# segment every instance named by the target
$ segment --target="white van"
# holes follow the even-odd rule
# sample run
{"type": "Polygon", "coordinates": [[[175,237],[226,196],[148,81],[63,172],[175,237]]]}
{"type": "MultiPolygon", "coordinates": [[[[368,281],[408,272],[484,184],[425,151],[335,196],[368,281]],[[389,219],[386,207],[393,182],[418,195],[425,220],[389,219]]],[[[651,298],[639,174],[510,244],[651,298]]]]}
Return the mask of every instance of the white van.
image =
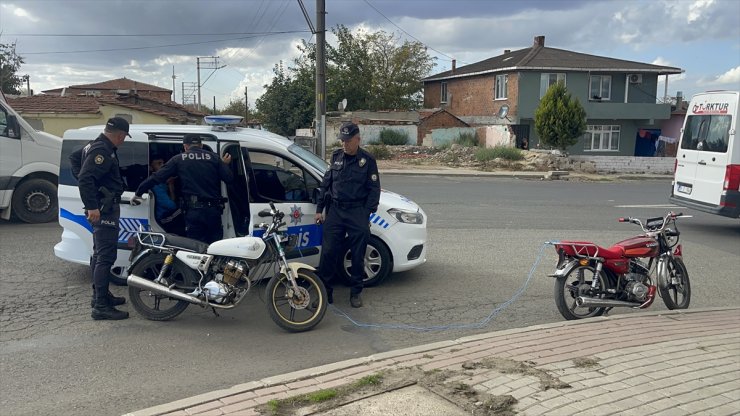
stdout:
{"type": "MultiPolygon", "coordinates": [[[[298,235],[298,246],[289,257],[303,257],[301,261],[317,267],[323,228],[314,222],[315,201],[327,163],[309,151],[285,138],[262,130],[219,125],[130,125],[130,137],[117,151],[125,190],[122,197],[118,257],[113,269],[113,283],[124,284],[130,253],[129,242],[141,224],[157,231],[164,231],[155,219],[154,202],[149,198],[137,207],[127,204],[137,187],[149,174],[149,161],[154,156],[166,159],[183,152],[182,141],[184,134],[197,133],[210,139],[203,141],[204,147],[222,155],[228,153],[232,156],[231,168],[235,179],[233,185],[222,184],[222,196],[228,199],[222,218],[225,238],[248,235],[263,220],[256,215],[268,206],[268,201],[274,201],[277,208],[286,213],[288,233],[298,235]]],[[[427,219],[423,210],[411,200],[392,192],[382,191],[378,211],[370,216],[371,230],[365,261],[366,285],[379,284],[389,273],[408,270],[426,262],[427,219]]],[[[59,197],[59,222],[63,229],[61,240],[55,247],[55,256],[80,264],[89,264],[92,248],[91,227],[85,218],[77,184],[70,169],[69,155],[103,132],[103,125],[65,131],[60,162],[59,197]]],[[[347,252],[338,266],[348,273],[351,261],[347,252]]],[[[259,229],[251,233],[258,236],[259,229]]]]}
{"type": "Polygon", "coordinates": [[[736,138],[738,111],[740,104],[740,91],[710,91],[694,95],[691,100],[683,126],[676,158],[674,178],[670,200],[674,204],[706,212],[734,218],[740,217],[740,144],[736,138]]]}
{"type": "Polygon", "coordinates": [[[36,130],[30,125],[7,104],[4,94],[0,93],[0,219],[10,219],[12,214],[23,222],[34,223],[48,222],[55,219],[58,213],[57,200],[58,165],[62,139],[56,136],[36,130]]]}

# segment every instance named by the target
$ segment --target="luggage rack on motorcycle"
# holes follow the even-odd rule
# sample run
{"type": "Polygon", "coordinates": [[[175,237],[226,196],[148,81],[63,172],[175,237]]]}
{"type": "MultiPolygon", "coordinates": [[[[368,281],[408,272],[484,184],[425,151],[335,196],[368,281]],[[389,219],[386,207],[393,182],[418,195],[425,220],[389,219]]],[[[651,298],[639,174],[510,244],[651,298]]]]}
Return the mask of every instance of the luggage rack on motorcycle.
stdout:
{"type": "Polygon", "coordinates": [[[567,254],[580,259],[580,258],[593,259],[600,259],[599,254],[600,247],[592,243],[580,242],[559,242],[558,245],[561,245],[561,251],[563,246],[569,246],[573,252],[567,254]]]}
{"type": "Polygon", "coordinates": [[[166,238],[164,234],[159,232],[149,231],[145,231],[141,224],[137,233],[136,234],[138,240],[140,244],[144,246],[158,248],[162,248],[166,242],[166,238]]]}

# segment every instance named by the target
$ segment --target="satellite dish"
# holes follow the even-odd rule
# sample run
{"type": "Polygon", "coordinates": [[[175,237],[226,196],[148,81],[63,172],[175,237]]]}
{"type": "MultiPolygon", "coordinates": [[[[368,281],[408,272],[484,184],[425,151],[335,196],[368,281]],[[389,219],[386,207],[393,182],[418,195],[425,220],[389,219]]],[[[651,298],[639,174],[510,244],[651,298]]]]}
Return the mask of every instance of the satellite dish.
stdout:
{"type": "Polygon", "coordinates": [[[507,115],[509,110],[509,106],[505,104],[503,105],[502,105],[498,113],[498,117],[504,119],[502,118],[507,118],[507,115]]]}

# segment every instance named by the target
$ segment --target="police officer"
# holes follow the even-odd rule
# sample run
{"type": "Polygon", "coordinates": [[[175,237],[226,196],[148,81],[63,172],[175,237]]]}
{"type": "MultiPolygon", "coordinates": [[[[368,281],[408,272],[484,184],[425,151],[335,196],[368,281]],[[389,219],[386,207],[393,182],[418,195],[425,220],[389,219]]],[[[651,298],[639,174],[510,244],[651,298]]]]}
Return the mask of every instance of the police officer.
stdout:
{"type": "Polygon", "coordinates": [[[73,153],[70,158],[73,175],[78,178],[78,185],[86,216],[93,228],[93,254],[90,265],[93,277],[93,296],[91,317],[96,320],[119,320],[128,318],[128,312],[118,310],[114,307],[125,303],[125,298],[113,296],[109,291],[110,270],[116,259],[119,229],[120,205],[120,197],[124,189],[119,169],[119,163],[116,151],[129,134],[129,123],[123,118],[115,117],[108,120],[103,133],[83,148],[73,153]]]}
{"type": "Polygon", "coordinates": [[[202,149],[202,137],[197,134],[186,134],[183,139],[184,152],[171,158],[161,169],[141,183],[135,193],[131,203],[135,205],[141,202],[141,195],[151,189],[158,183],[165,183],[168,178],[177,176],[181,180],[185,212],[186,233],[188,237],[202,241],[208,244],[223,239],[223,231],[221,220],[224,204],[221,194],[220,182],[223,181],[228,184],[233,182],[233,176],[228,166],[231,161],[231,157],[228,153],[221,159],[216,153],[202,149]]]}
{"type": "Polygon", "coordinates": [[[364,268],[364,260],[368,237],[370,233],[369,215],[377,210],[380,196],[380,185],[377,164],[373,156],[360,147],[360,137],[358,125],[351,123],[345,123],[340,130],[339,138],[343,147],[333,152],[329,168],[325,174],[321,186],[321,196],[317,204],[316,223],[323,223],[323,237],[319,273],[327,288],[329,304],[333,302],[333,289],[330,284],[338,263],[338,256],[343,254],[347,248],[351,249],[352,261],[350,272],[350,305],[356,309],[362,306],[361,292],[363,288],[364,268]],[[323,212],[326,207],[326,216],[323,212]]]}

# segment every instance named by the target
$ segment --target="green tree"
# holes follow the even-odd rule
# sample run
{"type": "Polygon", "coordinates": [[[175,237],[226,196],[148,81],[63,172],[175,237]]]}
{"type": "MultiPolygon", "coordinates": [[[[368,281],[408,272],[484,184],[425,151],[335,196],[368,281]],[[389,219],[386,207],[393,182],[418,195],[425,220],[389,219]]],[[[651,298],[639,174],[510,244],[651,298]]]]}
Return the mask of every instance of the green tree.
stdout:
{"type": "MultiPolygon", "coordinates": [[[[226,115],[232,115],[245,116],[246,112],[246,108],[245,101],[241,99],[236,99],[238,100],[231,99],[229,103],[222,109],[217,111],[217,114],[226,115]]],[[[258,114],[255,109],[249,107],[249,113],[247,117],[248,121],[254,120],[258,118],[258,114]]]]}
{"type": "Polygon", "coordinates": [[[20,90],[23,84],[23,78],[18,76],[17,73],[21,66],[24,62],[22,57],[15,54],[16,43],[12,44],[0,44],[0,88],[3,93],[12,94],[21,94],[20,90]]]}
{"type": "Polygon", "coordinates": [[[298,74],[293,76],[286,70],[282,61],[273,68],[274,77],[270,84],[265,85],[265,92],[256,102],[256,106],[262,117],[262,121],[266,128],[275,133],[287,136],[294,135],[297,128],[309,126],[313,117],[314,108],[313,99],[313,87],[307,84],[307,74],[298,74]]]}
{"type": "Polygon", "coordinates": [[[557,148],[564,151],[570,146],[576,144],[586,129],[586,113],[579,101],[568,93],[563,83],[558,82],[550,87],[541,100],[535,114],[535,128],[540,140],[543,144],[557,148]]]}

